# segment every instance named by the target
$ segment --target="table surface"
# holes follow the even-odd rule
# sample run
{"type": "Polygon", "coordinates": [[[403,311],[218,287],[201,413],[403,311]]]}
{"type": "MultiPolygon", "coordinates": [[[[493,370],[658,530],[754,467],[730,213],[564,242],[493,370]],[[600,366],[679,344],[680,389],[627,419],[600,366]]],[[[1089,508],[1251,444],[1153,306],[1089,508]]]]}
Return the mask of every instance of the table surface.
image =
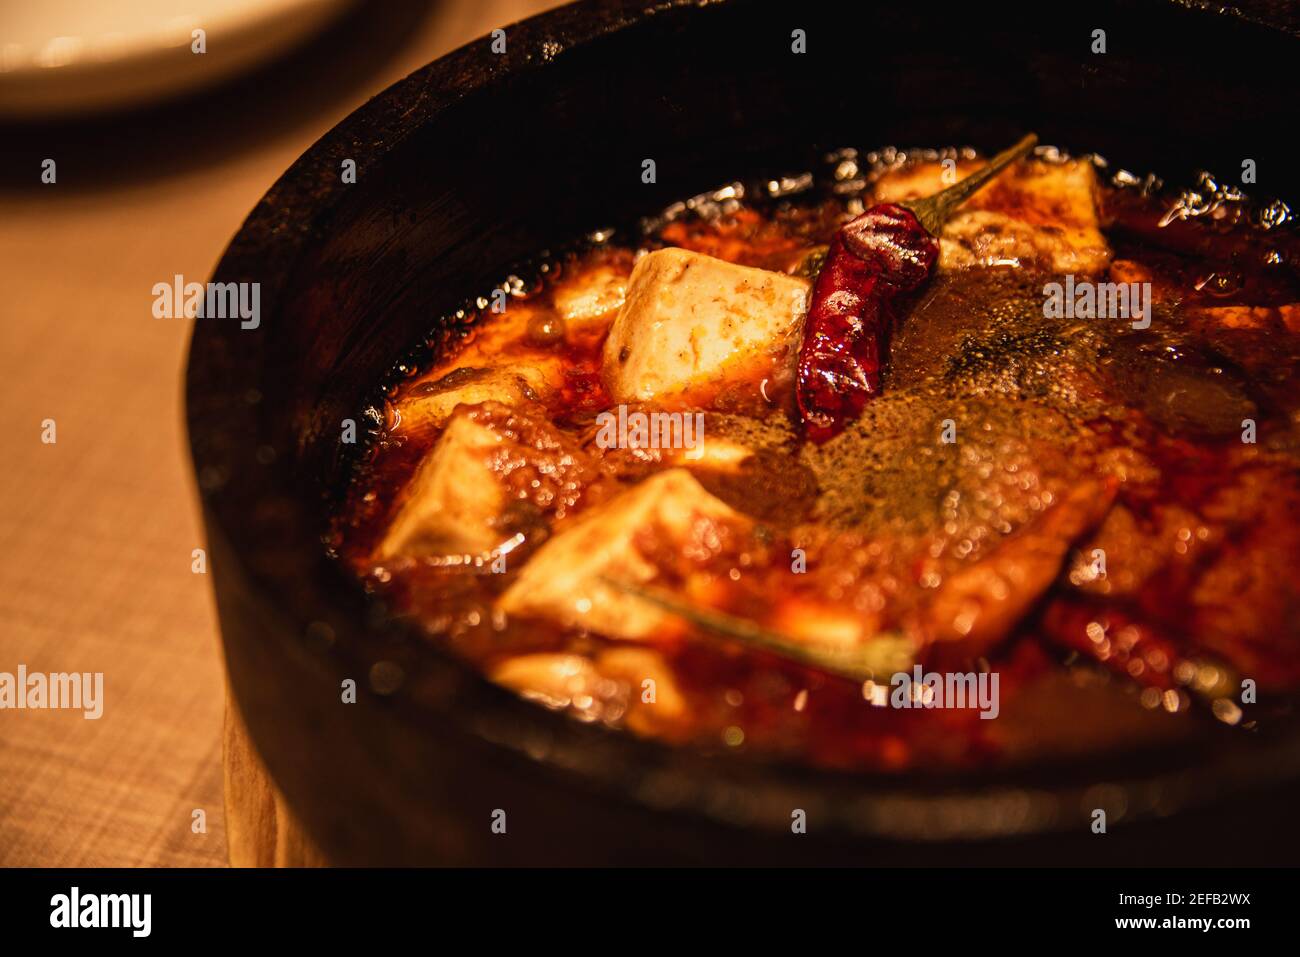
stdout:
{"type": "Polygon", "coordinates": [[[222,801],[221,729],[224,695],[220,650],[209,581],[192,570],[192,549],[204,546],[182,423],[181,382],[190,322],[153,319],[151,288],[177,274],[203,282],[248,211],[284,169],[321,134],[388,84],[457,46],[554,4],[548,0],[395,0],[365,7],[281,62],[206,96],[127,116],[0,131],[0,154],[7,154],[0,185],[0,403],[0,672],[104,672],[103,717],[89,721],[78,711],[0,709],[0,866],[220,866],[226,862],[222,801]],[[57,183],[40,185],[40,156],[57,158],[57,183]],[[42,442],[43,420],[54,419],[56,442],[42,442]],[[205,831],[192,826],[199,808],[207,818],[205,831]]]}

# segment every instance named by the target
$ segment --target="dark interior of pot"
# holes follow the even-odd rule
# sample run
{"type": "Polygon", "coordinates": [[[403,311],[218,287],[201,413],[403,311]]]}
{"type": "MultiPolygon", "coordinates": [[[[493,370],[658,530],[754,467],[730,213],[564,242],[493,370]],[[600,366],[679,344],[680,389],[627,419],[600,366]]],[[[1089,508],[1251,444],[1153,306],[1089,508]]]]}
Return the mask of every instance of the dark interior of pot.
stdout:
{"type": "MultiPolygon", "coordinates": [[[[453,55],[389,90],[332,132],[285,175],[238,235],[214,278],[262,283],[261,328],[199,324],[190,360],[189,413],[196,468],[205,504],[233,690],[259,748],[292,804],[330,855],[344,863],[626,860],[863,859],[864,848],[921,840],[910,861],[964,858],[943,840],[1010,839],[1007,854],[1029,860],[1064,853],[1114,862],[1161,846],[1169,859],[1213,817],[1143,823],[1151,838],[1111,853],[1084,835],[1028,841],[1030,835],[1077,824],[1090,787],[1126,788],[1132,768],[1059,769],[1025,788],[939,789],[928,805],[892,788],[893,804],[864,801],[858,784],[759,768],[718,769],[640,742],[616,741],[511,699],[415,641],[322,556],[324,506],[346,478],[354,449],[339,443],[340,421],[357,417],[378,381],[445,311],[489,287],[527,257],[744,175],[798,173],[825,150],[846,146],[969,145],[993,151],[1031,129],[1050,145],[1102,154],[1119,167],[1189,183],[1197,168],[1233,172],[1249,157],[1258,163],[1261,193],[1293,198],[1296,184],[1281,118],[1290,116],[1292,83],[1283,72],[1299,41],[1285,31],[1170,4],[1102,3],[1041,20],[971,5],[940,15],[928,5],[800,6],[740,3],[567,9],[510,30],[508,53],[495,56],[484,43],[453,55]],[[821,807],[835,826],[802,844],[789,841],[789,806],[821,807]],[[501,805],[519,809],[511,830],[535,838],[493,842],[487,815],[501,805]],[[356,676],[366,699],[341,716],[337,681],[356,676]],[[405,680],[365,688],[381,660],[405,680]],[[336,170],[349,157],[357,163],[357,184],[341,185],[336,170]],[[793,30],[806,31],[807,53],[791,52],[793,30]],[[1095,29],[1106,30],[1106,53],[1090,52],[1095,29]],[[657,182],[640,180],[646,158],[656,161],[657,182]]],[[[1134,786],[1125,798],[1137,820],[1258,783],[1272,790],[1229,818],[1245,830],[1286,802],[1278,780],[1256,781],[1246,767],[1228,789],[1189,775],[1134,786]]]]}

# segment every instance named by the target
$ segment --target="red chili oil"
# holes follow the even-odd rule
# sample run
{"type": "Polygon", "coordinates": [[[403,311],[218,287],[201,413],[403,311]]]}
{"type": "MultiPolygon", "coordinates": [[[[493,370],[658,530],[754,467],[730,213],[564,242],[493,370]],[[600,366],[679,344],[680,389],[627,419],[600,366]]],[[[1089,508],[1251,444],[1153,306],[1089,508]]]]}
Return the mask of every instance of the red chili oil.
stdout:
{"type": "MultiPolygon", "coordinates": [[[[1039,322],[1044,274],[993,266],[938,276],[904,318],[881,388],[898,401],[868,413],[853,444],[820,459],[803,441],[786,405],[752,428],[763,440],[760,474],[705,480],[709,491],[767,523],[766,546],[737,550],[733,571],[712,580],[711,606],[762,619],[773,596],[791,592],[789,555],[816,522],[860,535],[794,588],[833,604],[888,590],[891,576],[919,579],[985,558],[1008,536],[944,544],[942,507],[908,497],[924,477],[962,468],[962,454],[990,463],[997,451],[932,450],[914,474],[898,467],[922,443],[887,431],[896,422],[927,422],[957,402],[997,427],[1014,417],[1021,450],[1046,488],[1065,489],[1099,467],[1126,473],[1110,515],[1074,548],[1057,581],[988,657],[965,665],[1000,674],[1000,720],[984,721],[974,709],[898,709],[881,703],[890,675],[862,685],[717,636],[683,629],[657,644],[685,701],[685,717],[649,730],[628,725],[638,688],[624,685],[588,707],[566,704],[574,717],[706,750],[740,751],[821,766],[882,771],[989,766],[1184,742],[1214,727],[1257,724],[1277,709],[1240,706],[1222,688],[1249,677],[1284,701],[1300,687],[1300,591],[1293,573],[1300,555],[1299,325],[1295,235],[1271,205],[1262,215],[1234,199],[1227,213],[1168,221],[1171,196],[1104,184],[1098,204],[1117,282],[1137,276],[1156,291],[1151,332],[1039,322]],[[1227,325],[1207,324],[1203,308],[1246,308],[1227,325]],[[1108,552],[1104,575],[1086,570],[1095,550],[1108,552]],[[853,503],[863,476],[875,499],[853,503]],[[1068,439],[1052,435],[1052,422],[1068,423],[1068,439]],[[1246,419],[1254,423],[1253,442],[1242,441],[1246,419]]],[[[425,560],[379,563],[372,557],[412,475],[439,435],[394,428],[391,406],[489,328],[496,315],[482,305],[465,315],[466,337],[415,365],[371,410],[377,427],[331,535],[332,549],[388,604],[421,620],[430,637],[485,671],[517,655],[550,651],[591,658],[628,644],[534,620],[505,620],[492,605],[512,579],[471,563],[425,560]]],[[[629,272],[636,252],[671,244],[745,265],[791,272],[862,208],[832,188],[773,198],[732,188],[682,204],[635,235],[624,234],[555,259],[513,300],[547,313],[567,278],[609,263],[629,272]]],[[[564,367],[564,384],[544,411],[562,431],[577,436],[611,403],[600,375],[602,337],[561,339],[547,347],[564,367]]],[[[664,464],[632,458],[608,464],[610,482],[629,484],[664,464]]],[[[543,522],[516,557],[524,562],[550,533],[543,522]]]]}

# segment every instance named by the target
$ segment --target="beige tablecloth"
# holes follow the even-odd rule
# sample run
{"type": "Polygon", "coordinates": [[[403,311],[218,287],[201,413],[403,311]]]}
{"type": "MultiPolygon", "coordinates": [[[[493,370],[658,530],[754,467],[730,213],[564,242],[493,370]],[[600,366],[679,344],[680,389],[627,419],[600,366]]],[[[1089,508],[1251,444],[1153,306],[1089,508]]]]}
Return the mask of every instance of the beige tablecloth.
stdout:
{"type": "Polygon", "coordinates": [[[204,281],[242,219],[277,176],[324,131],[388,84],[448,50],[553,4],[544,0],[436,0],[432,3],[376,3],[249,83],[141,115],[55,127],[0,131],[0,152],[58,159],[56,185],[39,185],[39,158],[0,183],[0,672],[104,672],[103,716],[91,721],[72,711],[0,709],[0,865],[217,865],[225,863],[220,743],[223,697],[220,652],[208,579],[191,571],[191,550],[203,545],[186,451],[180,397],[188,323],[151,317],[151,287],[177,274],[204,281]],[[55,420],[55,443],[41,441],[46,419],[55,420]],[[206,830],[195,829],[196,809],[204,812],[206,830]]]}

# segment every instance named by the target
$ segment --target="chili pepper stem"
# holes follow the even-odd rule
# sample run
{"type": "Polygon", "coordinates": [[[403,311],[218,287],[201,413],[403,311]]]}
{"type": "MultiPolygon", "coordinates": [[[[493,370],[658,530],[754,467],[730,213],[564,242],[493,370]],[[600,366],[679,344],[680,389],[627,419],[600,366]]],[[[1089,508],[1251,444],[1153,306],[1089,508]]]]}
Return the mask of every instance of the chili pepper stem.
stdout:
{"type": "Polygon", "coordinates": [[[886,681],[895,672],[911,665],[911,644],[901,636],[881,635],[864,646],[849,649],[819,647],[721,611],[696,606],[659,589],[645,587],[603,576],[603,583],[619,592],[637,598],[685,621],[703,631],[724,637],[813,669],[859,682],[879,677],[886,681]]]}
{"type": "Polygon", "coordinates": [[[954,210],[1009,165],[1030,152],[1038,142],[1036,134],[1031,133],[1024,137],[1012,147],[998,154],[985,166],[959,182],[929,197],[897,203],[913,213],[930,235],[936,235],[954,210]]]}

